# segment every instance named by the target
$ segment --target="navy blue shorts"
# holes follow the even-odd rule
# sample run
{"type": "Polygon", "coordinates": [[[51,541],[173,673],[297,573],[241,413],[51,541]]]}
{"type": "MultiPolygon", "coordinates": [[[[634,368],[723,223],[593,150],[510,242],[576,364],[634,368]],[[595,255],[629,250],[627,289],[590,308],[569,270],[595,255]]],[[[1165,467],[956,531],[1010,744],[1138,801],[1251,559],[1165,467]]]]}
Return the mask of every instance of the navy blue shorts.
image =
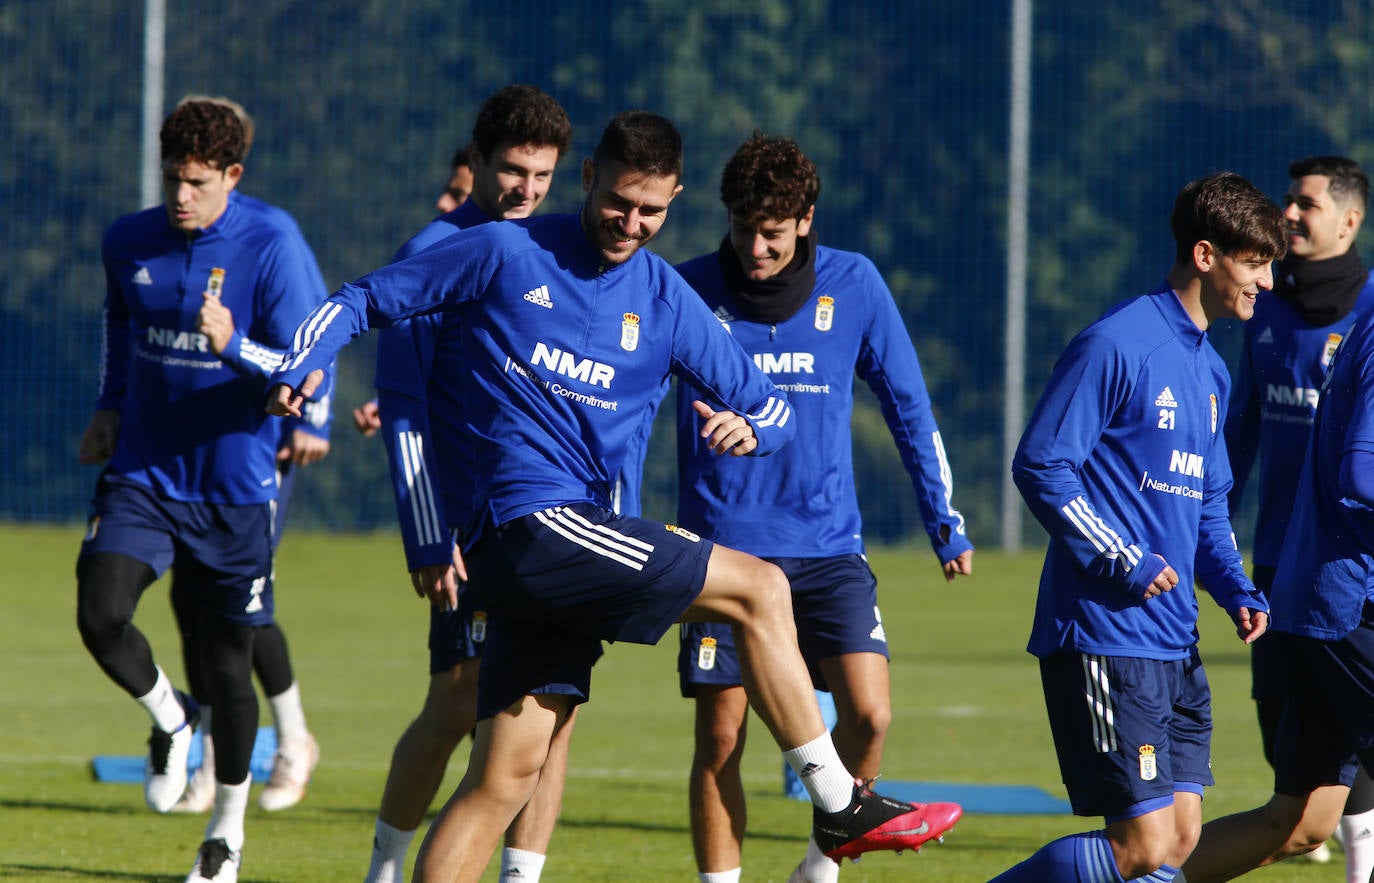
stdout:
{"type": "Polygon", "coordinates": [[[1067,651],[1043,657],[1040,666],[1050,725],[1062,776],[1075,815],[1102,816],[1109,822],[1140,816],[1171,804],[1178,790],[1201,794],[1204,786],[1214,784],[1210,770],[1211,692],[1201,661],[1194,647],[1189,659],[1164,661],[1139,658],[1093,655],[1067,651]]]}
{"type": "Polygon", "coordinates": [[[449,671],[467,659],[482,657],[487,637],[487,613],[482,610],[473,610],[471,604],[464,603],[467,593],[464,589],[457,610],[443,610],[430,604],[430,619],[428,645],[430,656],[430,674],[434,675],[449,671]]]}
{"type": "Polygon", "coordinates": [[[471,604],[488,612],[487,638],[479,682],[479,719],[492,716],[527,694],[558,693],[585,701],[589,696],[591,667],[601,655],[601,640],[654,644],[688,609],[703,587],[713,544],[687,531],[639,518],[620,516],[588,502],[550,508],[487,530],[465,557],[470,581],[464,592],[471,604]]]}
{"type": "Polygon", "coordinates": [[[285,526],[288,507],[294,487],[297,471],[289,460],[284,463],[279,461],[277,465],[277,495],[275,500],[271,503],[273,520],[272,544],[274,552],[280,542],[285,526]]]}
{"type": "Polygon", "coordinates": [[[272,579],[272,515],[270,503],[239,505],[167,500],[141,484],[105,474],[98,482],[91,515],[80,555],[106,551],[129,556],[148,564],[159,577],[176,561],[177,566],[191,568],[199,607],[237,625],[260,626],[273,622],[274,606],[272,579]]]}
{"type": "Polygon", "coordinates": [[[1352,784],[1359,764],[1374,770],[1374,604],[1366,602],[1359,627],[1338,641],[1327,641],[1277,632],[1265,635],[1257,643],[1272,641],[1288,666],[1288,683],[1275,748],[1275,792],[1288,795],[1304,795],[1320,785],[1352,784]]]}
{"type": "MultiPolygon", "coordinates": [[[[876,579],[863,556],[854,554],[822,558],[766,558],[785,572],[791,586],[792,605],[802,654],[816,690],[830,690],[818,665],[822,659],[868,651],[890,658],[878,607],[876,579]]],[[[686,623],[681,626],[678,668],[682,696],[693,697],[698,686],[739,686],[742,682],[731,626],[720,623],[686,623]]]]}

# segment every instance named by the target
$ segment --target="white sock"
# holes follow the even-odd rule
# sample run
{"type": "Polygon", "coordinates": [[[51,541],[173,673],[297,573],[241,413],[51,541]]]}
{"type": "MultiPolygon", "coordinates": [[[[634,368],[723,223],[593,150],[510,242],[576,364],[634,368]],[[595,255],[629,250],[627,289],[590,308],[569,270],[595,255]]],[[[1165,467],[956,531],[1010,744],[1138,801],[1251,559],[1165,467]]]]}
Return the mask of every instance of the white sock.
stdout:
{"type": "Polygon", "coordinates": [[[149,712],[155,726],[162,731],[170,733],[180,729],[187,721],[185,711],[176,695],[174,688],[162,669],[157,666],[157,679],[153,688],[146,694],[136,699],[149,712]]]}
{"type": "Polygon", "coordinates": [[[305,745],[308,734],[298,683],[294,681],[289,688],[276,696],[268,697],[275,723],[278,747],[294,747],[305,745]]]}
{"type": "Polygon", "coordinates": [[[732,870],[717,872],[699,872],[699,879],[700,883],[739,883],[741,875],[741,869],[737,868],[732,870]]]}
{"type": "Polygon", "coordinates": [[[1358,814],[1342,816],[1340,823],[1341,837],[1345,854],[1347,881],[1368,882],[1374,869],[1374,809],[1358,814]]]}
{"type": "Polygon", "coordinates": [[[807,852],[800,869],[806,883],[836,883],[839,877],[840,865],[822,852],[813,837],[809,837],[807,852]]]}
{"type": "Polygon", "coordinates": [[[244,838],[244,821],[252,777],[250,773],[242,783],[231,785],[217,782],[214,808],[212,816],[206,830],[205,840],[224,839],[230,850],[237,851],[242,849],[244,838]]]}
{"type": "Polygon", "coordinates": [[[792,768],[807,791],[813,803],[824,812],[837,812],[849,806],[852,799],[855,783],[851,774],[846,770],[837,753],[829,732],[824,733],[807,744],[783,752],[785,760],[792,768]]]}
{"type": "Polygon", "coordinates": [[[542,854],[514,848],[508,847],[502,851],[499,881],[503,883],[510,881],[531,881],[535,883],[540,879],[546,856],[542,854]]]}
{"type": "Polygon", "coordinates": [[[403,874],[407,851],[417,830],[404,831],[389,825],[378,818],[375,823],[375,827],[371,863],[365,883],[404,883],[403,874]]]}

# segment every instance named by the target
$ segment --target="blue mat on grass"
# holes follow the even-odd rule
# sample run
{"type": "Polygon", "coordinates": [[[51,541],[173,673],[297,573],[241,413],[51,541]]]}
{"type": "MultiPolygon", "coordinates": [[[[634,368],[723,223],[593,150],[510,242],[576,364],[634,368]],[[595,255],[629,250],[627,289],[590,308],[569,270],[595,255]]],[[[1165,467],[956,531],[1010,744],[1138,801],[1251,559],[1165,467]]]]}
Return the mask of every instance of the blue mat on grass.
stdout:
{"type": "MultiPolygon", "coordinates": [[[[97,781],[117,783],[142,783],[146,756],[127,756],[101,755],[93,758],[92,769],[97,781]]],[[[274,727],[259,727],[250,762],[250,771],[255,780],[262,782],[269,778],[276,752],[277,743],[274,727]]],[[[188,758],[188,770],[193,771],[199,768],[203,759],[203,748],[202,735],[198,730],[193,736],[188,758]]]]}

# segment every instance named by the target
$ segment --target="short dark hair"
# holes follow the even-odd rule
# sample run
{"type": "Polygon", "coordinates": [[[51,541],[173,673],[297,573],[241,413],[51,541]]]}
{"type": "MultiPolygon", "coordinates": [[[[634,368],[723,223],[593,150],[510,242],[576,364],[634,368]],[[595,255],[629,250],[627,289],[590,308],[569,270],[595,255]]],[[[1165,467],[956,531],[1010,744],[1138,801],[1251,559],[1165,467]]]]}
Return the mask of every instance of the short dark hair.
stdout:
{"type": "Polygon", "coordinates": [[[593,154],[593,163],[598,167],[613,161],[637,172],[655,176],[681,178],[683,163],[682,138],[673,124],[664,117],[647,111],[629,110],[617,114],[608,124],[593,154]]]}
{"type": "Polygon", "coordinates": [[[1171,218],[1171,225],[1176,247],[1176,261],[1182,263],[1191,259],[1192,248],[1198,241],[1208,240],[1223,254],[1251,254],[1263,259],[1278,260],[1287,252],[1286,224],[1281,209],[1252,183],[1236,173],[1222,171],[1192,181],[1182,189],[1176,198],[1171,218]]]}
{"type": "Polygon", "coordinates": [[[571,142],[571,124],[566,112],[554,98],[533,85],[513,84],[501,88],[487,98],[479,111],[472,133],[472,146],[485,162],[502,144],[548,146],[556,147],[560,159],[567,151],[571,142]]]}
{"type": "Polygon", "coordinates": [[[1329,177],[1328,189],[1334,199],[1339,202],[1354,198],[1362,212],[1367,208],[1370,192],[1370,180],[1359,164],[1353,160],[1343,156],[1312,156],[1290,163],[1289,174],[1292,179],[1313,175],[1329,177]]]}
{"type": "Polygon", "coordinates": [[[218,100],[188,100],[175,108],[165,119],[160,130],[161,157],[163,161],[182,163],[193,160],[221,170],[242,162],[247,150],[246,132],[242,121],[233,108],[218,100]]]}
{"type": "Polygon", "coordinates": [[[474,142],[468,142],[456,150],[452,156],[450,163],[452,169],[456,169],[462,167],[466,167],[470,168],[472,163],[472,155],[476,148],[474,142]]]}
{"type": "Polygon", "coordinates": [[[792,139],[778,136],[767,136],[757,129],[750,139],[743,143],[727,163],[722,173],[720,191],[722,201],[734,217],[751,222],[791,218],[802,219],[818,199],[821,182],[815,165],[792,139]]]}

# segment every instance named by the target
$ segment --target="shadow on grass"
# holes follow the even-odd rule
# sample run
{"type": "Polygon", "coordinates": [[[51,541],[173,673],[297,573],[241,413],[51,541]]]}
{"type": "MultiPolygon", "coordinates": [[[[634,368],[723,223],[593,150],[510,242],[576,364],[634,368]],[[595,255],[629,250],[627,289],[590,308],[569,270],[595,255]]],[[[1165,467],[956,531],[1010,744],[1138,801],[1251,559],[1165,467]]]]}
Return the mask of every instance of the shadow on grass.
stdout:
{"type": "Polygon", "coordinates": [[[59,812],[94,813],[109,815],[131,815],[131,808],[126,805],[100,805],[88,803],[65,803],[61,802],[6,798],[0,798],[0,808],[23,810],[43,810],[59,812]]]}
{"type": "Polygon", "coordinates": [[[185,879],[185,874],[169,875],[150,875],[145,872],[90,870],[77,867],[42,865],[0,862],[0,877],[14,873],[26,880],[85,878],[116,880],[136,880],[142,883],[177,883],[185,879]]]}

